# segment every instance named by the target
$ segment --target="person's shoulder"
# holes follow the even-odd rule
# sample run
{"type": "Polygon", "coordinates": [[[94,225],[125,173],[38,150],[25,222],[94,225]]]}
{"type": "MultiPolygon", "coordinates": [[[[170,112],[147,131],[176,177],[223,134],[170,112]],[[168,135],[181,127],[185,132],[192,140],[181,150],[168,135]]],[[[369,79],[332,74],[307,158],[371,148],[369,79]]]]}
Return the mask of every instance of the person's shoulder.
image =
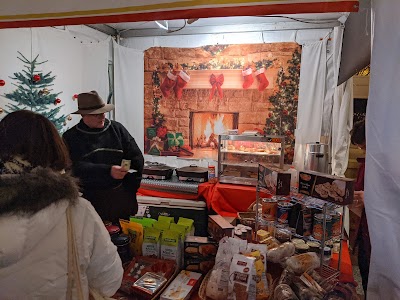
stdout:
{"type": "Polygon", "coordinates": [[[64,132],[62,136],[64,137],[64,138],[69,136],[75,133],[77,130],[76,126],[78,125],[75,125],[73,126],[64,132]]]}

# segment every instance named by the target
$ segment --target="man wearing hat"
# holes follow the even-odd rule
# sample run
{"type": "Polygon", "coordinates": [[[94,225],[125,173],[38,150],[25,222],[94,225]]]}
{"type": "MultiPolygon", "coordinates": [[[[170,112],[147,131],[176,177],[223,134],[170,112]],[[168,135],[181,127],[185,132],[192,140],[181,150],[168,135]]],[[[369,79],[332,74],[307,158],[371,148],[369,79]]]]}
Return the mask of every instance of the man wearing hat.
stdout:
{"type": "Polygon", "coordinates": [[[78,177],[83,187],[83,196],[90,201],[102,219],[118,223],[119,218],[128,219],[130,215],[136,214],[138,207],[136,197],[136,193],[139,187],[144,163],[144,158],[134,139],[122,124],[105,118],[105,113],[114,109],[114,105],[105,103],[95,91],[78,94],[78,110],[73,114],[81,114],[82,118],[78,124],[65,132],[63,137],[69,149],[72,162],[72,168],[74,175],[78,177]],[[131,161],[130,170],[121,167],[122,159],[131,161]]]}

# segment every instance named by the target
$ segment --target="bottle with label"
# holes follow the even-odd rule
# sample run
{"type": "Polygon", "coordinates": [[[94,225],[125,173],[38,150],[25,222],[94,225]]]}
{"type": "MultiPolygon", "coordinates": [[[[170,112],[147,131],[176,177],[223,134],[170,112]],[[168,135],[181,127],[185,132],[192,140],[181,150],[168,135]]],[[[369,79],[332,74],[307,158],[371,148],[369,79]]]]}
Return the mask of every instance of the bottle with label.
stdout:
{"type": "Polygon", "coordinates": [[[209,165],[208,168],[208,182],[211,183],[216,183],[217,181],[215,169],[215,166],[213,165],[209,165]]]}
{"type": "Polygon", "coordinates": [[[297,193],[298,191],[298,172],[293,165],[292,165],[288,171],[291,175],[290,188],[291,192],[293,192],[297,193]]]}

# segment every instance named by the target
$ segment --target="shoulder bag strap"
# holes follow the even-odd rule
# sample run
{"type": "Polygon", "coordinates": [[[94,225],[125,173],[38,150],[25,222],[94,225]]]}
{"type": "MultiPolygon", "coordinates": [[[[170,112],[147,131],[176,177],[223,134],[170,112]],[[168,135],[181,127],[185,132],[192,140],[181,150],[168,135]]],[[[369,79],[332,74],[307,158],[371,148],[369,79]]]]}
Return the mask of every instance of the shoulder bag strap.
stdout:
{"type": "Polygon", "coordinates": [[[74,279],[75,279],[78,297],[79,300],[84,300],[83,292],[81,282],[79,263],[78,253],[77,251],[74,230],[72,223],[71,206],[68,206],[66,213],[67,225],[68,247],[68,271],[67,294],[67,300],[72,300],[72,288],[74,283],[74,279]]]}

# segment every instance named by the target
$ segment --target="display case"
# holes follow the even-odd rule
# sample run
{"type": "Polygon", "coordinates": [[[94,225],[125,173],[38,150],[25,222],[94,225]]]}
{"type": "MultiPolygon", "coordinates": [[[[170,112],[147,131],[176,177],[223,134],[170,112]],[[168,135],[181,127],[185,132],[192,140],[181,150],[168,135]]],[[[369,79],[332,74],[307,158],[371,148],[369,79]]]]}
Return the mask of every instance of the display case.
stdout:
{"type": "Polygon", "coordinates": [[[263,163],[275,166],[281,168],[283,167],[284,159],[285,138],[282,136],[264,136],[255,134],[251,135],[242,134],[242,135],[219,135],[218,162],[218,174],[219,182],[224,183],[237,184],[257,186],[258,168],[259,163],[263,163]]]}

